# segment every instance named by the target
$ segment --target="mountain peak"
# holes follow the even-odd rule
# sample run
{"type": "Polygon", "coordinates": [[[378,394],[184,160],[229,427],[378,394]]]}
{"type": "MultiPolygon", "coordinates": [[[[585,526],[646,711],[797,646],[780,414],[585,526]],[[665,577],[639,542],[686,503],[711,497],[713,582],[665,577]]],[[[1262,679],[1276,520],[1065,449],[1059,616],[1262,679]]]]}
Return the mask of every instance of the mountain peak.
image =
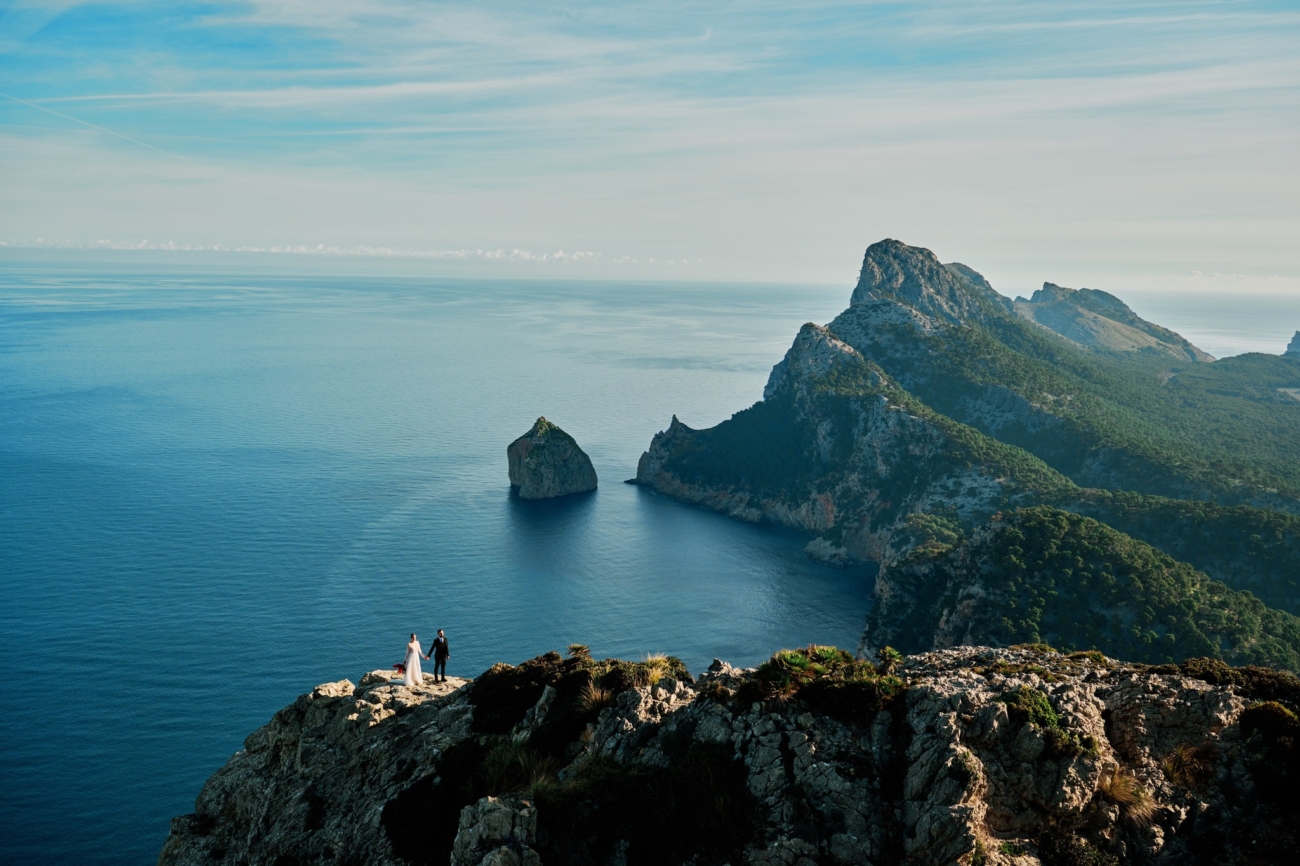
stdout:
{"type": "Polygon", "coordinates": [[[1294,357],[1300,357],[1300,330],[1298,330],[1285,351],[1283,356],[1294,357]]]}
{"type": "Polygon", "coordinates": [[[891,300],[904,303],[932,318],[959,323],[982,318],[986,312],[984,302],[1000,299],[982,276],[964,265],[943,265],[930,249],[910,246],[895,239],[885,239],[869,246],[866,251],[859,280],[851,299],[851,306],[878,300],[891,300]]]}

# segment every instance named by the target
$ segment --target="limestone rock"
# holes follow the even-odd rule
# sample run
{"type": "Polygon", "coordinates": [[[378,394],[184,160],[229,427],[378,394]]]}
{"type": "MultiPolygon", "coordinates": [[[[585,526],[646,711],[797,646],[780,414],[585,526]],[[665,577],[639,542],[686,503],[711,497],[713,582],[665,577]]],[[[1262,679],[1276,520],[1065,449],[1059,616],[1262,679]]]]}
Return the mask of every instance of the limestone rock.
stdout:
{"type": "MultiPolygon", "coordinates": [[[[627,767],[629,783],[708,749],[736,767],[745,798],[731,801],[757,828],[724,862],[739,864],[1014,864],[1029,866],[1062,862],[1241,863],[1300,862],[1293,791],[1278,774],[1291,740],[1247,720],[1259,700],[1300,701],[1295,678],[1204,664],[1153,668],[1116,662],[1095,652],[1066,656],[1045,649],[963,647],[906,657],[896,671],[904,690],[878,710],[826,713],[799,697],[766,703],[740,703],[735,694],[754,674],[717,661],[696,681],[674,678],[625,688],[572,743],[550,789],[572,783],[590,761],[598,779],[627,767]],[[1038,715],[1026,714],[1020,694],[1030,694],[1038,715]]],[[[483,740],[472,726],[476,714],[502,711],[459,683],[412,689],[382,683],[354,688],[344,680],[319,687],[275,715],[204,787],[193,814],[174,819],[159,865],[223,862],[257,864],[450,862],[456,866],[526,866],[574,861],[556,834],[573,833],[572,816],[546,813],[583,796],[581,783],[539,802],[519,792],[482,797],[457,807],[459,820],[443,832],[432,804],[442,758],[461,747],[459,762],[483,740]],[[443,833],[438,850],[428,848],[431,833],[443,833]]],[[[690,829],[676,824],[591,849],[581,862],[661,862],[654,847],[690,829]]],[[[562,685],[529,711],[540,719],[558,710],[562,685]]],[[[510,704],[523,722],[525,704],[500,689],[484,691],[510,704]]],[[[600,828],[587,827],[577,842],[591,846],[600,828]]],[[[581,662],[554,662],[550,670],[574,672],[581,662]]],[[[496,739],[523,745],[519,734],[496,739]]]]}
{"type": "Polygon", "coordinates": [[[522,499],[545,499],[592,491],[597,488],[597,476],[590,459],[571,436],[543,417],[539,417],[531,430],[510,444],[507,450],[510,482],[522,499]]]}
{"type": "Polygon", "coordinates": [[[536,843],[537,813],[531,802],[518,796],[501,799],[489,796],[465,807],[461,812],[458,830],[451,854],[451,866],[541,866],[540,857],[531,846],[536,843]]]}
{"type": "Polygon", "coordinates": [[[1298,330],[1289,344],[1283,356],[1300,358],[1300,330],[1298,330]]]}
{"type": "Polygon", "coordinates": [[[851,296],[851,307],[876,301],[890,301],[906,305],[932,319],[947,323],[965,323],[982,320],[994,310],[1008,311],[1010,302],[995,292],[983,277],[964,265],[943,265],[929,249],[910,246],[897,240],[887,239],[871,245],[866,251],[858,283],[851,296]]]}

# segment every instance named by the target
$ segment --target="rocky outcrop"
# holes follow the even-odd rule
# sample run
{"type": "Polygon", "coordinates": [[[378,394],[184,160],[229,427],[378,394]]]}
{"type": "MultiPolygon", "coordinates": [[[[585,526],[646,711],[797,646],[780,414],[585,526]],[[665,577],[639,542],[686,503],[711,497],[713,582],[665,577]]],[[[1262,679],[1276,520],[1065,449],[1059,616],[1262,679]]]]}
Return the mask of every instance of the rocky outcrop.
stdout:
{"type": "Polygon", "coordinates": [[[194,814],[175,819],[159,864],[419,863],[511,865],[694,862],[697,866],[867,864],[1227,864],[1296,862],[1296,716],[1300,680],[1260,669],[1234,669],[1204,660],[1155,668],[1122,664],[1094,652],[1066,656],[1040,648],[961,648],[891,660],[879,672],[828,647],[779,653],[757,670],[741,671],[719,661],[697,679],[659,665],[542,657],[515,668],[500,666],[454,691],[327,683],[279,713],[203,787],[194,814]],[[549,692],[549,700],[526,729],[523,716],[549,692]],[[364,707],[401,706],[375,722],[364,707]]]}
{"type": "Polygon", "coordinates": [[[414,768],[431,764],[440,752],[468,734],[471,711],[458,689],[466,682],[455,677],[442,684],[425,674],[425,686],[405,687],[386,670],[366,674],[358,687],[348,680],[320,685],[283,710],[245,740],[243,747],[206,784],[196,800],[194,814],[175,818],[158,862],[165,864],[256,863],[393,863],[391,846],[380,823],[383,805],[408,785],[414,768]]]}
{"type": "MultiPolygon", "coordinates": [[[[885,561],[892,556],[893,544],[914,514],[940,508],[961,520],[976,521],[1021,502],[1034,491],[1027,476],[1003,464],[996,448],[973,453],[969,442],[979,434],[924,410],[855,349],[834,336],[829,328],[806,323],[783,360],[773,369],[764,392],[764,402],[731,419],[727,438],[714,431],[696,431],[674,418],[668,429],[656,435],[639,462],[636,482],[664,494],[751,522],[769,522],[818,534],[805,550],[820,561],[840,565],[851,559],[885,561]],[[736,444],[770,440],[759,454],[749,455],[736,444]]],[[[1031,460],[1045,487],[1069,484],[1046,467],[1031,460]]]]}
{"type": "Polygon", "coordinates": [[[590,459],[571,436],[543,417],[539,417],[530,431],[511,443],[507,449],[510,482],[522,499],[547,499],[591,491],[597,489],[597,476],[590,459]]]}
{"type": "Polygon", "coordinates": [[[964,265],[943,265],[929,249],[913,247],[892,238],[870,245],[866,252],[859,279],[850,299],[850,306],[882,301],[891,301],[902,304],[934,320],[949,323],[964,323],[983,319],[991,308],[1003,311],[1010,310],[1010,302],[995,292],[983,277],[964,265]]]}
{"type": "Polygon", "coordinates": [[[1284,353],[1284,356],[1289,357],[1295,357],[1300,358],[1300,331],[1297,331],[1288,346],[1284,353]]]}
{"type": "Polygon", "coordinates": [[[1118,298],[1105,292],[1091,289],[1071,289],[1048,282],[1029,299],[1017,298],[1013,307],[1019,315],[1044,327],[1081,346],[1115,352],[1156,352],[1181,361],[1208,362],[1215,359],[1193,345],[1179,334],[1142,319],[1118,298]]]}

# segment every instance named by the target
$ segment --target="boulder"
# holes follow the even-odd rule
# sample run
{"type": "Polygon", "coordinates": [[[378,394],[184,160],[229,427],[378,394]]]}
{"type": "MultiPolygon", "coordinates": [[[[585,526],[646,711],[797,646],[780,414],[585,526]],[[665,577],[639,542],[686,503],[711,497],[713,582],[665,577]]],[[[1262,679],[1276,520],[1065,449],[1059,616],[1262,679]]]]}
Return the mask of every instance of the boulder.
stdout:
{"type": "Polygon", "coordinates": [[[571,436],[543,417],[539,417],[531,430],[510,444],[507,449],[510,484],[518,490],[519,498],[532,500],[552,498],[591,491],[597,489],[597,476],[590,459],[571,436]]]}

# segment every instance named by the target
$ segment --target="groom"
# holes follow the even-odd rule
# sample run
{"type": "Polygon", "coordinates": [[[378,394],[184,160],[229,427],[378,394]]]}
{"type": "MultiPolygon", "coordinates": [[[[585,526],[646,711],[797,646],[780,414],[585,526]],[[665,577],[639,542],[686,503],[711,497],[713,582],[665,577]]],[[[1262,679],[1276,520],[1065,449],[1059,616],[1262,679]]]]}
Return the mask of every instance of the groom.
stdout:
{"type": "Polygon", "coordinates": [[[439,629],[436,637],[432,643],[432,654],[434,658],[434,671],[435,681],[446,682],[446,662],[449,657],[449,647],[447,639],[443,630],[439,629]]]}

